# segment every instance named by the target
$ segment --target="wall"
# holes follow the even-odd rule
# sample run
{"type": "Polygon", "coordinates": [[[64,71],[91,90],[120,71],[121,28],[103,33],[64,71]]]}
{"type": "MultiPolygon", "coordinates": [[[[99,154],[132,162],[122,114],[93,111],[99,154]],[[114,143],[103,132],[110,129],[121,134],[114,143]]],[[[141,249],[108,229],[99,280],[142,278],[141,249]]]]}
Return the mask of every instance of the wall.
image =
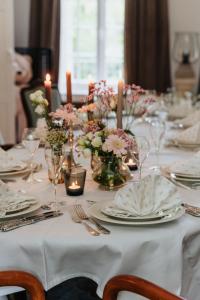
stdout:
{"type": "Polygon", "coordinates": [[[15,18],[14,23],[15,21],[15,46],[22,47],[27,47],[28,45],[29,25],[29,20],[30,4],[30,0],[14,0],[14,12],[15,18]]]}

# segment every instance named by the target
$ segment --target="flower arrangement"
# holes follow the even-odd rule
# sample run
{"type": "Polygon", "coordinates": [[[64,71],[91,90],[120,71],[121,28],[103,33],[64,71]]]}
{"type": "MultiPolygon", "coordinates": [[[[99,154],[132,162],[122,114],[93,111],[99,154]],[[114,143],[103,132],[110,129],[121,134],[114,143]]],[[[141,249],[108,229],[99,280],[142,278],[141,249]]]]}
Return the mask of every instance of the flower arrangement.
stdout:
{"type": "Polygon", "coordinates": [[[96,131],[88,131],[86,134],[79,137],[77,142],[78,150],[82,152],[87,158],[90,154],[94,154],[98,156],[116,156],[117,158],[121,158],[127,154],[129,150],[133,147],[134,143],[134,142],[133,138],[132,138],[121,129],[110,129],[104,128],[104,129],[96,131]]]}
{"type": "Polygon", "coordinates": [[[94,87],[91,94],[83,101],[87,103],[87,104],[82,106],[79,110],[79,112],[93,112],[98,119],[102,119],[107,117],[109,113],[110,112],[116,110],[117,104],[117,96],[114,91],[113,88],[107,85],[106,80],[102,80],[99,82],[94,84],[94,87]],[[93,104],[89,102],[94,101],[93,104]]]}
{"type": "Polygon", "coordinates": [[[151,96],[149,96],[145,90],[139,86],[135,85],[136,84],[133,84],[129,85],[125,85],[124,88],[124,96],[125,94],[124,101],[124,109],[126,117],[125,124],[124,128],[125,126],[126,130],[130,130],[131,127],[134,120],[134,117],[141,117],[146,114],[153,103],[155,103],[156,99],[151,96]]]}
{"type": "Polygon", "coordinates": [[[104,129],[94,132],[91,131],[82,136],[78,137],[77,145],[78,151],[82,152],[85,157],[89,157],[91,154],[95,159],[95,165],[93,169],[93,179],[97,182],[102,186],[109,190],[120,186],[126,182],[130,175],[127,167],[123,163],[123,157],[125,157],[130,149],[135,145],[133,138],[126,134],[124,130],[120,129],[110,129],[104,128],[104,129]]]}

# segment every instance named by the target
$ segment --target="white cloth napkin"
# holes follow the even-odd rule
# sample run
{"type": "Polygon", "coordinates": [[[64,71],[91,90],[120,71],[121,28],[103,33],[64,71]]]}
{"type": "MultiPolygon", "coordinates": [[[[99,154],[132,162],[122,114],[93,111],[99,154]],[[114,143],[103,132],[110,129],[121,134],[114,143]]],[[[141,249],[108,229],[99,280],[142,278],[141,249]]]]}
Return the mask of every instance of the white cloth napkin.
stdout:
{"type": "Polygon", "coordinates": [[[20,193],[22,192],[16,192],[12,190],[4,183],[0,180],[0,217],[4,217],[6,214],[8,212],[25,208],[26,207],[28,207],[33,204],[37,203],[37,200],[32,196],[25,194],[20,193]]]}
{"type": "Polygon", "coordinates": [[[26,163],[23,162],[14,157],[9,153],[1,148],[0,149],[0,172],[15,171],[24,169],[27,166],[26,163]]]}
{"type": "Polygon", "coordinates": [[[115,209],[124,211],[129,213],[129,215],[138,216],[146,216],[177,207],[181,204],[181,199],[176,187],[176,186],[164,177],[159,175],[149,175],[139,182],[130,184],[119,190],[116,194],[113,202],[103,209],[109,213],[109,211],[115,209]]]}
{"type": "Polygon", "coordinates": [[[200,154],[198,151],[198,153],[188,160],[186,160],[175,162],[167,168],[165,169],[171,173],[178,173],[186,175],[188,175],[196,177],[200,177],[200,154]]]}
{"type": "Polygon", "coordinates": [[[190,114],[186,117],[182,119],[179,119],[174,122],[177,124],[181,124],[185,127],[189,127],[194,125],[199,122],[200,122],[200,111],[196,111],[190,114]]]}
{"type": "Polygon", "coordinates": [[[196,144],[200,144],[200,122],[197,123],[197,124],[183,131],[177,135],[173,140],[181,144],[192,144],[190,145],[196,144]]]}
{"type": "Polygon", "coordinates": [[[191,101],[185,100],[184,98],[180,100],[179,99],[178,103],[174,104],[173,106],[169,108],[169,117],[174,118],[172,119],[179,118],[183,118],[193,111],[192,104],[191,106],[191,101]]]}

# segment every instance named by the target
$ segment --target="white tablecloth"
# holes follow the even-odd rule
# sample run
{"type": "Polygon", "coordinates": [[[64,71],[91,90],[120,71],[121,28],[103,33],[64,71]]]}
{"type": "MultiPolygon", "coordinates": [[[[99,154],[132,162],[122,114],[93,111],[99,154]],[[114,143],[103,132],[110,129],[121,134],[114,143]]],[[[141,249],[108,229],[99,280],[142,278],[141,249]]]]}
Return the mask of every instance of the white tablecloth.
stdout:
{"type": "MultiPolygon", "coordinates": [[[[77,201],[87,207],[87,200],[102,201],[113,198],[114,192],[100,191],[88,175],[84,195],[79,197],[72,197],[66,196],[64,186],[59,184],[58,191],[58,200],[64,202],[63,208],[64,216],[42,222],[5,233],[0,233],[0,270],[16,269],[24,270],[36,275],[41,281],[46,291],[47,290],[68,279],[79,276],[89,277],[98,283],[98,294],[102,296],[103,289],[107,281],[113,276],[119,274],[132,274],[140,276],[190,300],[199,300],[200,272],[200,219],[187,215],[174,222],[153,226],[137,227],[105,224],[111,231],[111,235],[101,235],[97,237],[90,236],[81,224],[75,224],[71,219],[67,207],[77,201]]],[[[47,178],[47,173],[44,168],[37,176],[43,178],[43,182],[31,185],[26,184],[21,179],[15,183],[9,183],[13,188],[22,189],[37,196],[44,203],[53,199],[52,187],[47,178]]],[[[192,152],[169,148],[163,148],[160,160],[164,165],[180,159],[190,159],[192,152]]],[[[200,205],[200,191],[190,191],[179,188],[184,202],[200,205]]],[[[145,164],[145,173],[150,173],[149,166],[155,162],[155,156],[151,154],[145,164]]],[[[12,152],[23,159],[27,157],[26,151],[22,149],[16,149],[12,152]]],[[[43,161],[43,149],[39,149],[37,156],[38,161],[43,161]]],[[[146,133],[144,127],[141,132],[146,133]]]]}

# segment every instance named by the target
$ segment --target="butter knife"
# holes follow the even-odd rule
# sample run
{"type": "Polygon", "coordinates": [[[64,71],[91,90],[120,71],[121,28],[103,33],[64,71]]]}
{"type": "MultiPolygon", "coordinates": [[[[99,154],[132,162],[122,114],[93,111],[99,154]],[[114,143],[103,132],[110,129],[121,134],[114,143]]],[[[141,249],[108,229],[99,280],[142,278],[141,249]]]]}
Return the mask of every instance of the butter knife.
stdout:
{"type": "Polygon", "coordinates": [[[54,211],[50,213],[39,214],[41,215],[32,216],[24,218],[10,222],[4,222],[4,223],[0,225],[0,231],[5,232],[12,230],[28,225],[34,224],[41,221],[56,217],[63,215],[64,214],[60,212],[56,212],[54,211]]]}

